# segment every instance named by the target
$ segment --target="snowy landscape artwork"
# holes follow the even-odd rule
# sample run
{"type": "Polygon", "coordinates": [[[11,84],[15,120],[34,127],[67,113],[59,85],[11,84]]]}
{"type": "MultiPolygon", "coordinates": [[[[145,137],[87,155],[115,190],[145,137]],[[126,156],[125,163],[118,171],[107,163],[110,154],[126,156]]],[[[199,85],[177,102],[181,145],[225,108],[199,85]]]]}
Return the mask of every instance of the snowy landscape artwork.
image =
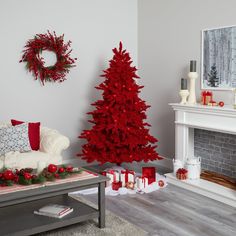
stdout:
{"type": "Polygon", "coordinates": [[[236,25],[231,27],[227,27],[207,30],[202,30],[202,53],[201,76],[201,85],[202,89],[209,89],[228,90],[236,87],[236,25]]]}

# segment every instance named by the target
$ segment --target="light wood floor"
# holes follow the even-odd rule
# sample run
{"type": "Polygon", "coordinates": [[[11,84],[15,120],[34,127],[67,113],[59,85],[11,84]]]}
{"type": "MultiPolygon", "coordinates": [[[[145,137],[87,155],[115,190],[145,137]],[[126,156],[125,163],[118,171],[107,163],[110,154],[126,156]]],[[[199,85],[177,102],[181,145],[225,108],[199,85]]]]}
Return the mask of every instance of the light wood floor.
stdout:
{"type": "MultiPolygon", "coordinates": [[[[168,185],[166,188],[152,193],[140,195],[141,194],[110,197],[112,196],[106,196],[106,205],[107,209],[130,222],[142,228],[151,235],[166,236],[236,236],[236,208],[231,207],[213,200],[172,185],[168,185]]],[[[90,195],[85,197],[94,202],[96,201],[96,196],[90,195]]]]}

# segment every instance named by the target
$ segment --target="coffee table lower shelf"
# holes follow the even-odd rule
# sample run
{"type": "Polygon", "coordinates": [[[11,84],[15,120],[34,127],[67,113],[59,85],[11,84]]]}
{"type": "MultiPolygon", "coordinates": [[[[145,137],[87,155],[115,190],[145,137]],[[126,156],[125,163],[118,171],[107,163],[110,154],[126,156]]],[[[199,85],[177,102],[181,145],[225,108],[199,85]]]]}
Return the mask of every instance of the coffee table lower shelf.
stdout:
{"type": "Polygon", "coordinates": [[[90,219],[98,218],[99,214],[98,210],[85,204],[78,201],[70,197],[67,194],[33,201],[10,206],[2,207],[0,210],[0,236],[13,236],[30,235],[70,225],[90,219]],[[32,212],[50,203],[71,206],[74,210],[74,211],[68,215],[60,219],[44,216],[36,215],[32,212]]]}

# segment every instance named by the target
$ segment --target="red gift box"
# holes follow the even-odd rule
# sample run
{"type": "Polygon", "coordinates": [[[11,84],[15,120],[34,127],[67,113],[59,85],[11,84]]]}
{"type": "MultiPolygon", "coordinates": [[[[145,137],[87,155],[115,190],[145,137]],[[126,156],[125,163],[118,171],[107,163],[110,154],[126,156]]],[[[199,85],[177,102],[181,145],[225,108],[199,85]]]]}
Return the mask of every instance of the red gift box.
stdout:
{"type": "Polygon", "coordinates": [[[118,191],[120,187],[121,189],[122,185],[122,182],[120,181],[116,182],[113,182],[112,185],[112,190],[118,191]]]}
{"type": "Polygon", "coordinates": [[[142,170],[142,177],[144,177],[148,178],[148,184],[150,184],[156,181],[156,171],[155,167],[143,167],[142,170]]]}
{"type": "Polygon", "coordinates": [[[201,94],[202,99],[201,97],[202,102],[201,100],[202,105],[208,105],[208,103],[212,101],[213,97],[213,96],[212,92],[208,91],[203,91],[201,94]]]}
{"type": "Polygon", "coordinates": [[[176,175],[177,179],[182,180],[186,180],[188,176],[188,171],[187,170],[183,168],[179,168],[176,173],[176,175]]]}

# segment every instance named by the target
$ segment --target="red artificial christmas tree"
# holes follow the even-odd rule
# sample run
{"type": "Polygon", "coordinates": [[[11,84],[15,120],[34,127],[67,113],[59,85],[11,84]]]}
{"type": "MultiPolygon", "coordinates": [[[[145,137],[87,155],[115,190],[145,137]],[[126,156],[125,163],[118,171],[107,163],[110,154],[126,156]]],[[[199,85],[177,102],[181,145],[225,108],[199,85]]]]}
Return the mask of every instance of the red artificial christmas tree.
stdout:
{"type": "Polygon", "coordinates": [[[84,130],[81,135],[80,138],[88,140],[83,146],[82,154],[77,154],[89,162],[97,161],[102,164],[107,162],[119,164],[123,162],[143,161],[147,162],[151,160],[161,159],[155,150],[156,145],[150,145],[157,142],[157,139],[150,135],[148,128],[149,124],[145,122],[146,116],[145,112],[149,106],[146,105],[144,101],[139,98],[140,89],[144,87],[137,85],[135,79],[139,78],[136,73],[137,69],[131,66],[132,62],[128,52],[122,49],[122,44],[120,41],[119,49],[113,49],[114,54],[113,58],[110,62],[110,66],[101,77],[105,77],[105,81],[95,88],[104,91],[102,92],[103,100],[99,100],[92,104],[96,109],[88,114],[92,115],[93,119],[89,121],[94,125],[90,130],[84,130]]]}

